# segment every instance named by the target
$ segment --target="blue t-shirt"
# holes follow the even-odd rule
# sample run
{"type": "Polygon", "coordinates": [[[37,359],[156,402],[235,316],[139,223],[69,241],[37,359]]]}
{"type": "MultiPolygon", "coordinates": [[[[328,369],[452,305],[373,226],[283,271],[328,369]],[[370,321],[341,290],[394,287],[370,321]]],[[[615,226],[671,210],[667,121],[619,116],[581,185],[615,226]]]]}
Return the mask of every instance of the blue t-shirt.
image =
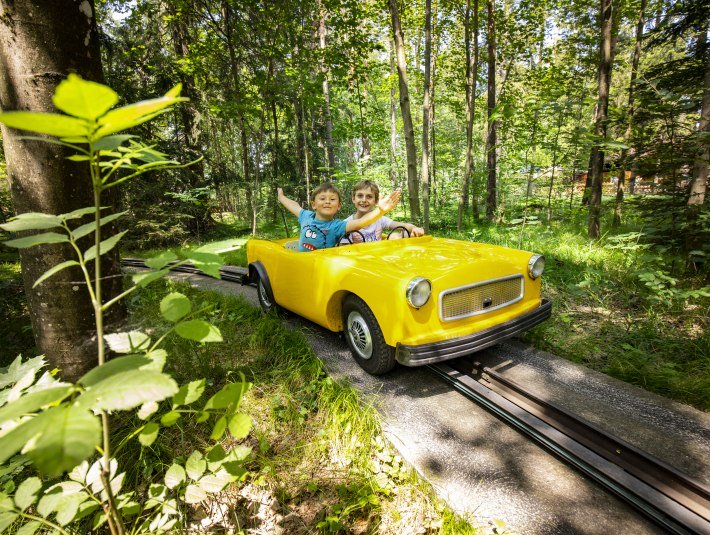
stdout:
{"type": "Polygon", "coordinates": [[[345,234],[347,224],[342,219],[334,219],[329,221],[325,221],[316,219],[316,213],[310,210],[302,209],[298,217],[300,228],[299,251],[312,251],[318,249],[334,247],[345,234]]]}

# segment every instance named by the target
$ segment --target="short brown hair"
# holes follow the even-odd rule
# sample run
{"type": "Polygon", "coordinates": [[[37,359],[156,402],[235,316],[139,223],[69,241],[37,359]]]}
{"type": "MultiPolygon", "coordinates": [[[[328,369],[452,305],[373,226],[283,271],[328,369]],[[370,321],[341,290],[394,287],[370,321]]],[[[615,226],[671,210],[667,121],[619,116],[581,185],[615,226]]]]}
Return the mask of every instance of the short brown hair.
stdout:
{"type": "Polygon", "coordinates": [[[379,201],[379,188],[376,183],[370,180],[361,180],[354,185],[352,191],[353,196],[357,191],[369,188],[374,193],[375,197],[375,201],[379,201]]]}
{"type": "Polygon", "coordinates": [[[310,202],[313,203],[317,195],[323,192],[333,192],[338,195],[339,202],[342,202],[340,192],[338,188],[333,184],[329,182],[325,182],[316,187],[311,193],[310,198],[310,202]]]}

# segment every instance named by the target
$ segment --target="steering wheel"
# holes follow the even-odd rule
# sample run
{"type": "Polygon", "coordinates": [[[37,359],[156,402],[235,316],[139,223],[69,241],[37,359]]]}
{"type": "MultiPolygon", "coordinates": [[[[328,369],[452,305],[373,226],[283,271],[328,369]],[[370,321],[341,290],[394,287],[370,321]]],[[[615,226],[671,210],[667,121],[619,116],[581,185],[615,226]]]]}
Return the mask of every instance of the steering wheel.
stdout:
{"type": "Polygon", "coordinates": [[[401,231],[406,232],[406,237],[408,238],[410,237],[410,233],[406,227],[402,226],[397,226],[388,234],[387,239],[388,241],[392,236],[392,235],[401,230],[401,231]]]}
{"type": "MultiPolygon", "coordinates": [[[[358,230],[354,230],[346,235],[344,238],[347,240],[348,244],[359,243],[363,243],[365,242],[365,238],[363,234],[358,230]],[[356,242],[353,242],[351,236],[356,233],[360,235],[361,240],[356,242]]],[[[342,238],[339,242],[338,240],[338,246],[344,245],[342,238]]]]}

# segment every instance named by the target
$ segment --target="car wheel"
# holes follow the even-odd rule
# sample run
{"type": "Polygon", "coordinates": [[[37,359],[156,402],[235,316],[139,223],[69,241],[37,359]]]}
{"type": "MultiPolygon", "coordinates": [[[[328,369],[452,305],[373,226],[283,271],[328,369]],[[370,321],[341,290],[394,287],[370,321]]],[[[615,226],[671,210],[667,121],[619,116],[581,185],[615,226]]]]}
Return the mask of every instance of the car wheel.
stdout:
{"type": "Polygon", "coordinates": [[[272,311],[276,310],[276,305],[270,297],[266,286],[263,282],[262,278],[257,275],[257,294],[259,303],[264,313],[268,313],[272,311]]]}
{"type": "Polygon", "coordinates": [[[345,338],[356,362],[366,371],[373,375],[381,375],[391,370],[396,365],[394,348],[386,344],[383,334],[373,313],[364,301],[356,296],[350,295],[344,300],[342,314],[345,338]]]}

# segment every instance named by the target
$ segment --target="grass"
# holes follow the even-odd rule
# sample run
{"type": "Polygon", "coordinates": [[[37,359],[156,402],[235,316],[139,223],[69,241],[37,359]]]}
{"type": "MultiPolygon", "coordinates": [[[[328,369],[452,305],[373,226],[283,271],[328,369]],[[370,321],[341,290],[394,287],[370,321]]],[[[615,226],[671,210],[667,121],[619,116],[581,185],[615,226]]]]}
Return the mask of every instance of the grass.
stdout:
{"type": "MultiPolygon", "coordinates": [[[[253,417],[254,428],[247,442],[256,453],[246,480],[230,499],[240,528],[262,526],[281,517],[289,533],[476,533],[473,527],[434,497],[435,493],[406,466],[383,437],[377,412],[373,407],[363,404],[356,391],[329,379],[303,334],[287,330],[276,316],[261,316],[260,311],[240,298],[209,292],[200,292],[183,283],[163,281],[134,296],[129,303],[132,328],[162,332],[164,326],[157,319],[160,300],[169,289],[188,295],[197,309],[209,305],[208,320],[220,328],[225,343],[202,345],[176,337],[169,337],[164,346],[170,355],[168,367],[179,383],[205,376],[210,385],[217,387],[230,377],[238,378],[242,375],[253,384],[242,405],[253,417]],[[265,500],[272,504],[266,518],[256,519],[254,513],[255,502],[265,500]]],[[[188,437],[191,444],[200,440],[197,429],[182,429],[168,441],[174,451],[126,452],[130,459],[140,458],[133,478],[152,471],[151,467],[180,455],[180,444],[188,437]]]]}

